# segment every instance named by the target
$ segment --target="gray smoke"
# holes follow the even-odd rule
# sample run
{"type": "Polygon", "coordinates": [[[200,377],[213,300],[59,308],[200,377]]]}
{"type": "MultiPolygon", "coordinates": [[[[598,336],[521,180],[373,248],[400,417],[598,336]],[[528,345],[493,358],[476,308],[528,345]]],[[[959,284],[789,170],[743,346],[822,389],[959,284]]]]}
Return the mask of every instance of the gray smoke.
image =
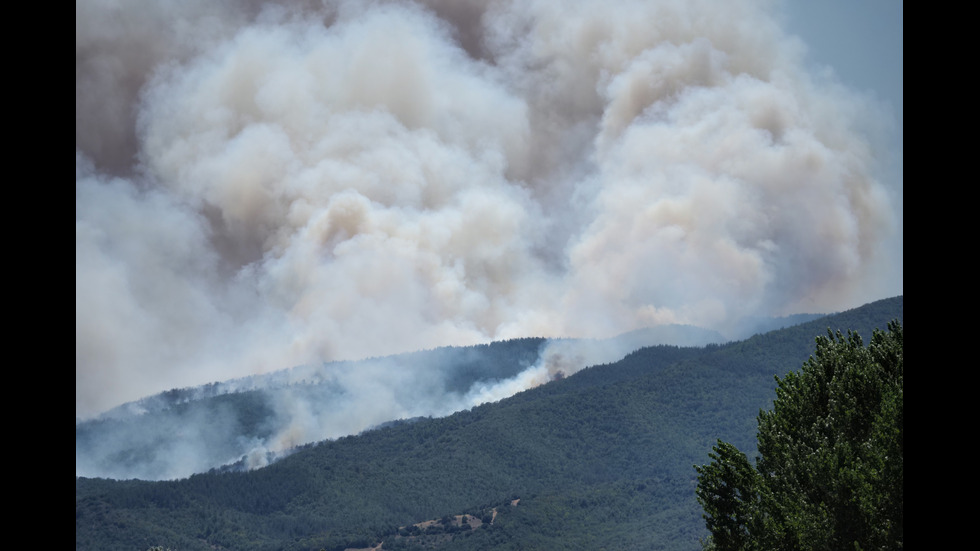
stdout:
{"type": "Polygon", "coordinates": [[[237,470],[262,467],[305,444],[355,434],[387,424],[449,414],[503,398],[590,366],[616,361],[635,349],[660,344],[696,346],[723,340],[720,334],[687,326],[662,326],[631,332],[613,339],[520,339],[466,347],[449,347],[364,360],[307,365],[190,388],[171,390],[114,408],[95,419],[76,423],[76,476],[115,478],[175,479],[216,468],[237,470]]]}
{"type": "MultiPolygon", "coordinates": [[[[163,0],[128,3],[91,0],[76,3],[76,417],[86,417],[154,392],[307,364],[525,336],[608,336],[642,327],[677,322],[729,332],[743,316],[838,310],[902,292],[901,182],[884,181],[878,170],[889,122],[876,101],[805,70],[803,44],[780,29],[770,1],[555,1],[204,2],[163,0]]],[[[389,397],[433,374],[380,371],[338,374],[350,396],[389,397]]],[[[343,424],[365,429],[375,418],[343,424]]],[[[485,398],[509,393],[487,387],[485,398]]]]}

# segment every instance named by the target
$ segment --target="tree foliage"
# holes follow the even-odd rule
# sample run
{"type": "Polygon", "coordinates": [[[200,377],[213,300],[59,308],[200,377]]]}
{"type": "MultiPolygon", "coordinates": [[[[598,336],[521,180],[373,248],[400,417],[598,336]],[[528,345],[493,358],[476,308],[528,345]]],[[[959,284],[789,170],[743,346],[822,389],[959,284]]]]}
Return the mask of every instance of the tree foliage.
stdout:
{"type": "Polygon", "coordinates": [[[867,348],[858,333],[831,333],[816,340],[816,351],[800,370],[777,379],[776,397],[772,409],[758,415],[758,456],[755,468],[735,446],[719,440],[707,465],[694,466],[699,474],[697,493],[711,537],[706,547],[723,550],[778,549],[895,549],[903,547],[903,331],[899,322],[892,321],[887,332],[875,331],[867,348]]]}

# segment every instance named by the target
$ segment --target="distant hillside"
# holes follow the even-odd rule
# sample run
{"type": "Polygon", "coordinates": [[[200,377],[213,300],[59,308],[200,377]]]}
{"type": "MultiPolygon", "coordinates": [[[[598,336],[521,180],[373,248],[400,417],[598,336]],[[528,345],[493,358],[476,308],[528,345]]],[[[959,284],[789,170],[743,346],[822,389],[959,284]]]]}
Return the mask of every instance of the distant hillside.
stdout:
{"type": "Polygon", "coordinates": [[[672,325],[640,330],[605,340],[525,338],[466,347],[447,347],[380,358],[306,366],[191,388],[175,389],[121,406],[94,420],[76,423],[76,476],[155,480],[180,478],[229,464],[242,468],[260,467],[290,452],[296,446],[352,434],[402,418],[441,416],[510,395],[527,386],[520,381],[506,382],[536,364],[552,361],[552,371],[568,374],[592,364],[613,362],[639,347],[661,344],[692,346],[723,341],[719,333],[694,327],[672,325]],[[375,401],[388,386],[375,384],[398,376],[405,379],[397,392],[365,409],[364,399],[375,401]]]}
{"type": "Polygon", "coordinates": [[[777,317],[754,317],[742,319],[733,335],[731,340],[742,340],[750,337],[754,335],[785,328],[816,320],[827,316],[828,314],[801,313],[787,316],[777,317]]]}
{"type": "Polygon", "coordinates": [[[452,531],[447,521],[439,549],[696,549],[706,534],[694,493],[697,478],[692,465],[706,462],[712,444],[720,437],[753,455],[756,415],[773,400],[774,377],[799,368],[813,350],[815,337],[830,330],[854,329],[869,341],[873,328],[884,328],[890,319],[903,320],[903,297],[899,297],[729,344],[690,348],[658,346],[639,349],[617,362],[593,367],[502,400],[461,411],[448,417],[393,424],[355,436],[311,445],[267,467],[255,471],[200,474],[180,481],[150,482],[76,478],[76,549],[145,549],[156,544],[181,550],[210,549],[346,549],[384,542],[384,549],[418,548],[418,541],[399,536],[415,523],[465,514],[483,517],[496,508],[496,518],[478,528],[452,531]]]}

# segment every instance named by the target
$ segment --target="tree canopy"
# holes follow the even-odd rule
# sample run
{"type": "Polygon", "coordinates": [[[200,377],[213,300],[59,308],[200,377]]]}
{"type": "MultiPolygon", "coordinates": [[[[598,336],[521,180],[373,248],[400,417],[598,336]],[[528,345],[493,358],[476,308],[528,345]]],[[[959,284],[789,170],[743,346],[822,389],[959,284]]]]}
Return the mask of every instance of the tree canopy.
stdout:
{"type": "Polygon", "coordinates": [[[816,340],[816,351],[799,371],[777,378],[776,398],[771,409],[758,415],[758,452],[755,467],[734,445],[718,440],[707,465],[694,466],[698,473],[697,497],[703,508],[706,525],[711,534],[705,548],[721,550],[790,549],[895,549],[903,547],[903,331],[899,322],[892,321],[887,332],[875,331],[867,348],[858,333],[831,333],[816,340]]]}

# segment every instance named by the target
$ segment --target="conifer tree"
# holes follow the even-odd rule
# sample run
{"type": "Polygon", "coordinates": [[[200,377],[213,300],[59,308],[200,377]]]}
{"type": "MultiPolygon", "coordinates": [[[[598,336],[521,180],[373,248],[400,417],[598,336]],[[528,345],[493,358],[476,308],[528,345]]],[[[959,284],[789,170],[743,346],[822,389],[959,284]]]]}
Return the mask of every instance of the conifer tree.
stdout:
{"type": "Polygon", "coordinates": [[[710,464],[695,467],[699,475],[697,494],[711,538],[705,547],[721,550],[787,549],[895,549],[903,547],[903,330],[896,320],[884,332],[875,331],[867,348],[857,333],[831,333],[817,339],[816,351],[798,372],[777,379],[776,399],[771,410],[759,412],[758,456],[755,467],[734,445],[720,441],[714,446],[710,464]]]}

